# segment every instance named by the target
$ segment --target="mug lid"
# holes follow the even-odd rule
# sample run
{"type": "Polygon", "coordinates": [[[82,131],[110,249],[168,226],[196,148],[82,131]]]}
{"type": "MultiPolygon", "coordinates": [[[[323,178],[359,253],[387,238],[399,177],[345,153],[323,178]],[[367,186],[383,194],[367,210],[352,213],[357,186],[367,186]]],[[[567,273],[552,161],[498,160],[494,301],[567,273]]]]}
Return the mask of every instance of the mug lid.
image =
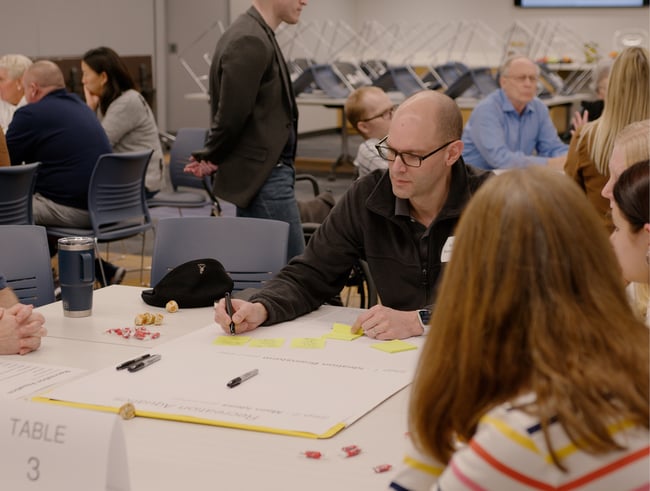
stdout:
{"type": "Polygon", "coordinates": [[[58,239],[58,248],[61,250],[86,250],[94,248],[94,238],[90,237],[64,237],[58,239]]]}

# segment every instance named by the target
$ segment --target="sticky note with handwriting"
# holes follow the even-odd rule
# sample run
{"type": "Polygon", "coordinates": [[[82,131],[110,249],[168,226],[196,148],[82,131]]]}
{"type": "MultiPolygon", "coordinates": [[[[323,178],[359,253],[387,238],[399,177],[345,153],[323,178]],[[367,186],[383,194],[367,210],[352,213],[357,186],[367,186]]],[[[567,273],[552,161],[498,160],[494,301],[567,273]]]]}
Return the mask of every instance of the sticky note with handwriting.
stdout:
{"type": "Polygon", "coordinates": [[[322,349],[326,346],[326,341],[321,338],[294,338],[291,342],[291,348],[314,349],[322,349]]]}
{"type": "Polygon", "coordinates": [[[263,348],[277,348],[282,347],[285,341],[283,338],[267,338],[265,339],[254,339],[249,343],[248,347],[263,348]]]}
{"type": "Polygon", "coordinates": [[[246,344],[251,340],[251,336],[241,336],[223,335],[216,338],[212,343],[216,345],[237,346],[242,346],[246,344]]]}
{"type": "Polygon", "coordinates": [[[358,338],[362,336],[363,334],[360,329],[356,332],[353,332],[352,326],[346,324],[338,323],[334,323],[331,331],[323,336],[325,338],[341,340],[351,341],[358,338]]]}
{"type": "Polygon", "coordinates": [[[392,341],[387,341],[370,345],[370,347],[376,349],[389,353],[397,353],[399,352],[417,349],[417,345],[400,340],[390,340],[392,341]]]}

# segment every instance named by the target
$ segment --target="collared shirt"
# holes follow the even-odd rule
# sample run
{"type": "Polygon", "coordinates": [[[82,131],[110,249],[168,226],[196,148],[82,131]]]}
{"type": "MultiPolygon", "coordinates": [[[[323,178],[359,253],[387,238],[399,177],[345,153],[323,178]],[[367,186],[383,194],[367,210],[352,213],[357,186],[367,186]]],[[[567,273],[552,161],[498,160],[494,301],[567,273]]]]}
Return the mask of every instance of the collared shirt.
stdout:
{"type": "Polygon", "coordinates": [[[559,139],[557,131],[550,118],[548,109],[540,99],[535,98],[527,104],[521,115],[517,112],[503,91],[499,89],[489,95],[474,108],[462,136],[464,146],[463,157],[468,164],[484,169],[503,169],[546,164],[548,158],[567,154],[568,146],[559,139]]]}
{"type": "Polygon", "coordinates": [[[354,160],[354,165],[358,168],[359,178],[360,178],[378,169],[388,169],[388,162],[379,156],[375,147],[375,145],[379,143],[380,140],[376,138],[370,138],[361,143],[359,146],[357,154],[354,160]]]}

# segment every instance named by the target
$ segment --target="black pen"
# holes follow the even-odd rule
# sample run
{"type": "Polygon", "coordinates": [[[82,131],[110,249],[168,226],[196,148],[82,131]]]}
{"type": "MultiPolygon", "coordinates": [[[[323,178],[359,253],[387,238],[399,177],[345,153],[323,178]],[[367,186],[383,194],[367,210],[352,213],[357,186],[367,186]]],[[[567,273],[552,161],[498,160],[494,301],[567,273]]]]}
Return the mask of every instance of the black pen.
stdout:
{"type": "Polygon", "coordinates": [[[151,354],[146,354],[131,360],[126,361],[117,366],[116,365],[116,370],[122,370],[134,364],[142,361],[152,356],[151,354]]]}
{"type": "Polygon", "coordinates": [[[225,296],[226,309],[227,313],[231,319],[230,325],[229,327],[231,336],[236,334],[235,325],[234,321],[232,319],[233,313],[233,309],[230,292],[226,292],[224,296],[225,296]]]}
{"type": "Polygon", "coordinates": [[[149,357],[128,367],[128,372],[136,372],[160,360],[162,355],[156,354],[149,357]]]}
{"type": "Polygon", "coordinates": [[[243,382],[253,377],[259,373],[259,369],[254,369],[250,371],[249,371],[238,377],[236,377],[231,380],[227,383],[228,388],[233,388],[239,385],[243,382]]]}

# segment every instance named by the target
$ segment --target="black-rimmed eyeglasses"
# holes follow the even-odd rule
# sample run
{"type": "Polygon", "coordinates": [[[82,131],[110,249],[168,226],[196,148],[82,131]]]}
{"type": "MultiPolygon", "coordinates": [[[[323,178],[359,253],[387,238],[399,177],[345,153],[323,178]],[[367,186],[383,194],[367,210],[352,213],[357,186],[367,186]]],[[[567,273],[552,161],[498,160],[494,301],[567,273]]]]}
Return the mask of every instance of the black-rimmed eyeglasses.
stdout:
{"type": "Polygon", "coordinates": [[[370,117],[358,120],[360,121],[358,122],[367,122],[376,119],[381,118],[387,120],[393,119],[392,118],[393,114],[396,109],[396,106],[391,106],[391,107],[385,110],[380,113],[370,117]]]}
{"type": "Polygon", "coordinates": [[[411,167],[421,167],[422,161],[432,156],[455,141],[455,139],[446,143],[427,154],[423,156],[421,156],[407,152],[400,152],[388,146],[382,145],[387,140],[388,136],[386,136],[375,145],[375,147],[380,157],[388,161],[395,161],[398,156],[399,156],[405,165],[411,167]]]}

